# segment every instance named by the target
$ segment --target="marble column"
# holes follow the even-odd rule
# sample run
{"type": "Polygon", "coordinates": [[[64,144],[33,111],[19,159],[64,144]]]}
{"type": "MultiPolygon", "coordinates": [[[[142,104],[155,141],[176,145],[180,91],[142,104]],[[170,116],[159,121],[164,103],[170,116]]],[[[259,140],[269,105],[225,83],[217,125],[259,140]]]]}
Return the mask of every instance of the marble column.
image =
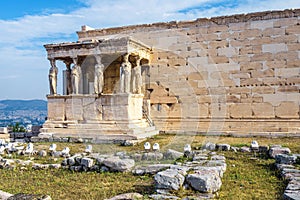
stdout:
{"type": "Polygon", "coordinates": [[[122,64],[121,63],[120,72],[120,93],[127,93],[127,94],[131,93],[130,89],[131,77],[131,70],[132,66],[130,62],[129,61],[129,54],[126,54],[123,58],[124,60],[122,64]]]}
{"type": "Polygon", "coordinates": [[[95,57],[96,61],[95,69],[94,86],[94,93],[97,94],[101,94],[103,92],[104,82],[104,70],[105,68],[101,61],[101,59],[102,59],[100,55],[96,55],[95,57]]]}
{"type": "Polygon", "coordinates": [[[136,65],[132,70],[132,75],[133,73],[132,80],[132,90],[133,90],[132,92],[136,94],[140,94],[141,93],[142,81],[141,67],[140,63],[142,58],[138,56],[136,60],[136,65]]]}
{"type": "Polygon", "coordinates": [[[79,64],[78,63],[78,58],[76,57],[77,58],[73,58],[73,62],[74,64],[71,71],[72,83],[72,93],[75,94],[79,94],[79,88],[80,88],[79,86],[82,73],[81,72],[81,68],[79,64]]]}
{"type": "Polygon", "coordinates": [[[65,64],[67,69],[66,70],[66,94],[68,95],[72,94],[72,81],[71,72],[72,74],[71,66],[72,62],[68,61],[64,61],[65,64]]]}
{"type": "Polygon", "coordinates": [[[50,91],[50,95],[56,95],[57,93],[57,80],[58,68],[56,66],[56,60],[54,59],[49,59],[50,61],[51,67],[49,71],[49,79],[50,91]]]}

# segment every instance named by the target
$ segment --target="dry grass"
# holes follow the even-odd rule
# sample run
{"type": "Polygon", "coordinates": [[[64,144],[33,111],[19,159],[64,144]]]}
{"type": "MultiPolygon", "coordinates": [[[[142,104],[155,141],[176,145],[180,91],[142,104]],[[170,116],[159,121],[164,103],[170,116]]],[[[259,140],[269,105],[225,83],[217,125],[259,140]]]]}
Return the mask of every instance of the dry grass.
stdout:
{"type": "Polygon", "coordinates": [[[281,197],[285,188],[285,184],[279,177],[274,167],[274,160],[272,159],[259,158],[258,154],[254,159],[252,154],[240,153],[236,154],[236,153],[231,152],[226,154],[227,162],[227,170],[222,180],[223,184],[220,193],[220,199],[233,199],[231,200],[240,199],[281,199],[281,197]]]}
{"type": "MultiPolygon", "coordinates": [[[[17,170],[0,170],[1,183],[0,189],[12,193],[33,193],[48,194],[54,199],[105,199],[121,193],[136,191],[146,195],[154,191],[152,177],[146,176],[139,177],[128,173],[123,174],[117,173],[96,173],[92,172],[74,173],[67,170],[48,170],[40,171],[15,169],[17,170]]],[[[227,170],[222,180],[223,184],[219,195],[219,199],[280,199],[285,186],[284,182],[279,178],[273,168],[274,160],[256,155],[256,159],[252,159],[254,155],[242,153],[226,152],[227,162],[227,170]]],[[[195,148],[201,146],[204,142],[211,141],[217,143],[226,143],[237,146],[249,145],[252,140],[257,140],[260,145],[266,145],[279,144],[289,147],[293,153],[300,153],[300,138],[277,138],[273,139],[267,138],[243,138],[221,137],[187,136],[159,135],[147,140],[151,143],[158,142],[163,151],[169,148],[181,150],[184,144],[188,142],[195,148]]],[[[105,153],[111,153],[120,151],[133,152],[139,152],[143,150],[143,143],[132,147],[126,147],[115,145],[93,145],[94,151],[105,153]]],[[[62,149],[66,146],[70,147],[71,153],[82,152],[85,148],[85,144],[58,143],[58,150],[62,149]]],[[[48,149],[50,143],[39,143],[34,146],[39,149],[48,149]]],[[[36,162],[46,162],[50,158],[42,159],[36,158],[36,162]]],[[[185,191],[181,190],[177,195],[182,196],[191,191],[185,191]]]]}
{"type": "Polygon", "coordinates": [[[25,193],[46,194],[50,195],[53,199],[103,199],[122,193],[137,191],[146,194],[150,191],[152,191],[152,178],[147,176],[134,176],[129,173],[96,173],[92,172],[86,173],[74,173],[64,170],[46,170],[36,171],[32,170],[24,171],[18,170],[14,171],[10,170],[0,170],[1,182],[1,190],[3,190],[12,193],[25,193]]]}

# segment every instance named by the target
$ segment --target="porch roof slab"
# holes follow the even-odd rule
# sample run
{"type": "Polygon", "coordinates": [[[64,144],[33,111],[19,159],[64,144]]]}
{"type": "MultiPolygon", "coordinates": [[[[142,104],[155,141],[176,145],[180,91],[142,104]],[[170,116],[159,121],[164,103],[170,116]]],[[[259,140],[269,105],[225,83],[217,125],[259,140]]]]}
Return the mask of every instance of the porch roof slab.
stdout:
{"type": "Polygon", "coordinates": [[[47,44],[43,46],[47,49],[48,59],[65,60],[65,58],[72,58],[80,56],[99,55],[99,54],[106,55],[112,55],[110,54],[119,55],[126,54],[126,53],[139,55],[149,60],[152,49],[144,44],[130,37],[120,37],[122,38],[117,38],[101,40],[91,40],[79,42],[62,43],[56,44],[47,44]]]}

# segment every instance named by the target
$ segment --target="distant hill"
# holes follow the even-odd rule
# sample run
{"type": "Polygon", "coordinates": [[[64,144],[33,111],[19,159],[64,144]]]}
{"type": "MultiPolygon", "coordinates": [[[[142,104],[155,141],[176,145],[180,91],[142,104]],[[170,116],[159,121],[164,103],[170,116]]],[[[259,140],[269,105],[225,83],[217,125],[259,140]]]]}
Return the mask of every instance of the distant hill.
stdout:
{"type": "Polygon", "coordinates": [[[47,111],[47,101],[41,100],[0,100],[0,110],[4,111],[8,111],[25,110],[32,110],[43,111],[47,111]]]}

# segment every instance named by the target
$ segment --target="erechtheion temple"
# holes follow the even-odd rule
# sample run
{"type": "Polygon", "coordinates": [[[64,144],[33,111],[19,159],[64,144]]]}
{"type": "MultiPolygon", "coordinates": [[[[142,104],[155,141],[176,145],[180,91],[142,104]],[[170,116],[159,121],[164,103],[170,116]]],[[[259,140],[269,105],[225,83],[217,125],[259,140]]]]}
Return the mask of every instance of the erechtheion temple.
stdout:
{"type": "Polygon", "coordinates": [[[49,73],[50,91],[48,97],[48,119],[41,131],[61,135],[83,134],[112,139],[133,139],[156,134],[158,130],[171,133],[259,134],[287,134],[291,135],[300,133],[299,105],[300,101],[300,9],[291,10],[263,12],[211,18],[203,18],[189,21],[147,24],[103,29],[93,29],[87,26],[82,26],[82,30],[77,32],[78,42],[45,45],[51,65],[49,73]],[[64,74],[63,87],[63,94],[56,94],[56,76],[59,71],[64,74]],[[65,62],[65,69],[57,69],[55,62],[59,60],[65,62]]]}

